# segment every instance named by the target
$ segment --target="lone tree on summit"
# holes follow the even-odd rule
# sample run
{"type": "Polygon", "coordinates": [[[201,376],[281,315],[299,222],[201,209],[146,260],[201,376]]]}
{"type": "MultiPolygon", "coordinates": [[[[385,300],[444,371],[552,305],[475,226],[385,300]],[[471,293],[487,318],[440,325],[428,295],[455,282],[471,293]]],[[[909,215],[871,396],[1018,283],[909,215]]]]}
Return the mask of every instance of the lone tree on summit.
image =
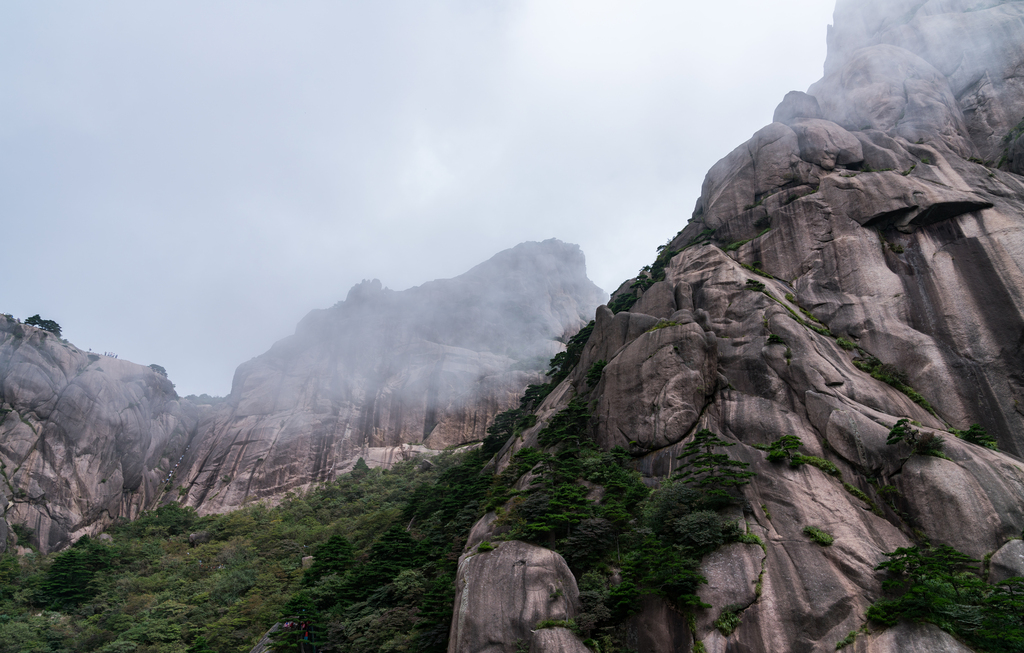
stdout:
{"type": "Polygon", "coordinates": [[[41,318],[39,314],[36,314],[26,319],[25,324],[37,327],[53,334],[59,338],[61,335],[61,328],[58,323],[52,320],[46,320],[41,318]]]}

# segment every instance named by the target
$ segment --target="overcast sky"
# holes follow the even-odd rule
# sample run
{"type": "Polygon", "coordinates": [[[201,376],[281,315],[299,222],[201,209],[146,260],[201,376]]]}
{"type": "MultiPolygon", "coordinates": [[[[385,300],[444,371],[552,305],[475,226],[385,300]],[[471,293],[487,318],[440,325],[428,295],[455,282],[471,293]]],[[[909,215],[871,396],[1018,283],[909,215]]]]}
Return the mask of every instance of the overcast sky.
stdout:
{"type": "Polygon", "coordinates": [[[591,0],[318,2],[202,1],[128,2],[6,2],[0,5],[0,312],[57,320],[76,346],[166,368],[179,393],[227,394],[235,367],[290,333],[305,313],[341,301],[354,283],[374,277],[396,290],[455,275],[519,242],[553,237],[582,245],[591,279],[609,292],[644,265],[690,218],[706,170],[766,123],[787,90],[804,90],[821,76],[831,0],[689,2],[685,0],[591,0]]]}

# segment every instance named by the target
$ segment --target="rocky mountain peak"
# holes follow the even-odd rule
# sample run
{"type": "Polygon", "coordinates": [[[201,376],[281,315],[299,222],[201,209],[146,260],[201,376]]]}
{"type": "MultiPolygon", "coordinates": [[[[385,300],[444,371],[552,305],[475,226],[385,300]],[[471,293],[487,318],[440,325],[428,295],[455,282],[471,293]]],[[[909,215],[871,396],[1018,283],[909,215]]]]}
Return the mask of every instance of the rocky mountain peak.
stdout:
{"type": "Polygon", "coordinates": [[[378,295],[384,291],[381,281],[377,279],[368,280],[364,279],[359,283],[353,286],[349,291],[345,301],[347,303],[356,303],[369,300],[378,295]]]}
{"type": "Polygon", "coordinates": [[[490,417],[516,402],[525,385],[541,381],[548,359],[564,347],[563,342],[585,324],[606,295],[586,277],[585,259],[580,247],[553,240],[521,244],[500,253],[455,278],[431,281],[403,291],[388,290],[376,279],[353,286],[345,301],[325,310],[314,310],[301,321],[295,334],[238,368],[229,400],[200,424],[197,445],[184,459],[180,482],[188,502],[204,511],[227,510],[255,498],[280,496],[286,490],[329,479],[350,469],[360,456],[372,465],[385,465],[418,452],[482,440],[490,417]]]}
{"type": "MultiPolygon", "coordinates": [[[[1020,293],[1024,240],[1024,181],[1016,164],[1024,106],[1019,70],[1024,60],[1024,5],[1018,2],[937,0],[838,1],[824,77],[805,92],[790,92],[777,107],[773,120],[709,170],[692,218],[649,269],[616,290],[611,307],[601,307],[576,369],[538,408],[536,425],[509,441],[494,463],[502,476],[522,471],[543,452],[571,459],[571,442],[591,442],[603,451],[626,452],[656,497],[679,497],[674,520],[651,522],[648,511],[635,522],[655,533],[642,547],[628,524],[620,528],[635,544],[612,573],[579,564],[579,530],[598,528],[585,520],[547,540],[529,532],[540,508],[561,486],[539,465],[515,481],[516,497],[475,524],[470,543],[517,536],[538,545],[522,558],[539,561],[549,546],[566,556],[542,565],[555,585],[566,560],[590,588],[551,606],[546,618],[555,620],[579,598],[597,606],[569,612],[577,623],[602,623],[622,647],[646,651],[826,651],[849,646],[858,652],[969,651],[948,632],[974,644],[987,642],[969,619],[940,617],[942,596],[964,613],[978,609],[936,584],[926,590],[937,602],[918,615],[868,618],[868,607],[896,599],[879,567],[901,550],[926,553],[948,546],[972,562],[986,593],[1009,575],[1024,576],[1016,551],[1024,519],[1024,376],[1024,296],[1020,293]],[[706,451],[754,473],[715,515],[686,508],[687,463],[699,438],[721,438],[706,451]],[[696,596],[674,599],[658,581],[680,547],[711,532],[699,519],[735,524],[744,536],[703,556],[696,596]],[[631,617],[614,623],[593,600],[601,581],[619,592],[647,583],[631,617]],[[658,566],[639,570],[647,546],[659,547],[658,566]],[[948,629],[913,622],[931,619],[948,629]],[[989,571],[979,560],[999,560],[989,571]]],[[[515,587],[516,576],[468,545],[461,560],[456,606],[499,603],[502,587],[515,587]]],[[[456,610],[448,653],[478,651],[519,637],[533,615],[529,605],[499,633],[486,610],[456,610]]],[[[567,643],[531,636],[533,651],[584,650],[579,637],[567,643]]],[[[597,521],[609,509],[592,477],[584,477],[597,521]]]]}
{"type": "Polygon", "coordinates": [[[95,533],[118,517],[133,517],[161,502],[183,501],[205,512],[230,510],[259,497],[272,501],[285,492],[336,477],[362,457],[372,466],[386,465],[419,452],[483,439],[490,417],[514,403],[527,384],[542,381],[548,358],[565,346],[561,343],[585,324],[605,295],[586,277],[585,258],[577,246],[551,240],[514,246],[455,278],[434,281],[403,291],[390,291],[377,278],[356,284],[341,303],[306,315],[293,335],[237,369],[230,396],[222,403],[196,405],[178,398],[169,379],[150,368],[80,350],[45,331],[0,316],[0,462],[4,467],[6,519],[30,528],[43,551],[64,547],[82,535],[95,533]]]}

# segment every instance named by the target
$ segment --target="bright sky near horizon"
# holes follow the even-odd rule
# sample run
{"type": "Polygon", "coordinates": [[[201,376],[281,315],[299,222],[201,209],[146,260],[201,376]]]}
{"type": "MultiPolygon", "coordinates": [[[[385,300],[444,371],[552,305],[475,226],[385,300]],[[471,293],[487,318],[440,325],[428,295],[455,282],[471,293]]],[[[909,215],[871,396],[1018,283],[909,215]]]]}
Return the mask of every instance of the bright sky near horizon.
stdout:
{"type": "Polygon", "coordinates": [[[61,323],[66,338],[83,349],[117,352],[124,360],[164,365],[180,394],[227,394],[235,367],[291,333],[308,310],[332,306],[363,278],[377,278],[394,290],[457,275],[516,243],[553,237],[582,246],[591,278],[608,292],[636,273],[688,221],[707,169],[767,123],[787,90],[804,90],[821,76],[832,0],[681,2],[677,0],[550,0],[331,2],[244,0],[124,2],[29,2],[0,4],[0,212],[4,246],[0,264],[0,310],[23,319],[37,313],[61,323]]]}

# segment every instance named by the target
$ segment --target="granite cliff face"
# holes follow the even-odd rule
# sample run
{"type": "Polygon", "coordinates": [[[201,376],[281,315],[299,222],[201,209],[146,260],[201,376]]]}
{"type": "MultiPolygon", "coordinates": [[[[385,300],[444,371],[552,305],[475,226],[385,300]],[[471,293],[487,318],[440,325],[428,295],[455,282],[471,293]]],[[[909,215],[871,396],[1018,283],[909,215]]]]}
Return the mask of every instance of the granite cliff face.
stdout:
{"type": "MultiPolygon", "coordinates": [[[[622,285],[612,305],[633,306],[616,314],[603,306],[576,371],[540,406],[537,424],[509,442],[496,465],[505,470],[517,449],[539,446],[538,434],[573,397],[585,397],[594,415],[591,435],[602,448],[626,447],[650,485],[670,476],[684,447],[698,430],[708,428],[735,445],[728,452],[756,473],[730,517],[765,544],[732,544],[703,559],[701,599],[713,607],[695,612],[693,622],[660,601],[648,602],[631,626],[638,651],[673,651],[827,651],[865,624],[865,609],[882,595],[882,575],[874,569],[888,552],[924,541],[950,545],[977,559],[991,554],[993,580],[1024,574],[1019,541],[1024,525],[1024,282],[1024,183],[1015,159],[1024,111],[1024,5],[1018,2],[912,0],[869,2],[839,0],[824,77],[807,91],[788,94],[770,124],[715,165],[706,178],[693,218],[665,247],[671,256],[662,279],[638,278],[622,285]],[[904,416],[944,439],[946,459],[914,454],[906,444],[887,445],[890,429],[904,416]],[[786,434],[799,436],[802,453],[834,463],[835,475],[813,465],[771,464],[759,448],[786,434]],[[1000,452],[962,441],[951,432],[977,422],[997,438],[1000,452]],[[739,627],[727,637],[713,625],[726,606],[742,615],[739,627]],[[802,532],[810,524],[834,534],[834,545],[821,548],[802,532]],[[599,360],[607,361],[600,382],[592,389],[585,374],[599,360]]],[[[473,543],[496,537],[493,513],[478,523],[462,561],[449,653],[509,652],[534,614],[510,617],[504,637],[461,613],[457,607],[505,587],[498,573],[479,569],[473,543]]],[[[970,651],[938,627],[903,625],[857,637],[847,651],[970,651]]],[[[563,644],[549,646],[534,634],[532,651],[570,650],[563,644]]],[[[560,558],[548,570],[557,577],[560,558]]]]}
{"type": "Polygon", "coordinates": [[[0,501],[6,521],[33,529],[41,551],[60,549],[85,534],[95,534],[118,517],[133,518],[163,496],[163,481],[195,432],[201,409],[178,399],[170,380],[147,367],[82,351],[47,332],[0,316],[0,466],[3,478],[0,501]]]}
{"type": "MultiPolygon", "coordinates": [[[[1024,575],[1024,344],[1024,126],[1024,5],[992,0],[839,0],[823,80],[782,100],[772,122],[709,171],[692,219],[666,246],[659,268],[623,284],[610,305],[597,307],[594,327],[575,370],[539,405],[536,423],[511,439],[492,464],[501,473],[523,447],[541,448],[539,433],[576,397],[593,413],[588,435],[603,451],[621,447],[651,487],[675,473],[679,455],[703,428],[730,442],[729,455],[756,473],[725,515],[751,537],[716,549],[700,561],[702,607],[684,615],[660,597],[648,596],[624,625],[628,646],[641,652],[825,652],[865,625],[865,609],[882,595],[882,575],[875,569],[888,552],[928,540],[988,561],[986,572],[993,581],[1024,575]],[[886,440],[902,417],[943,440],[943,459],[886,440]],[[793,465],[768,461],[763,447],[789,433],[800,439],[800,453],[821,463],[793,465]],[[999,452],[960,439],[954,433],[977,422],[997,439],[999,452]],[[835,543],[822,548],[804,534],[808,525],[831,533],[835,543]],[[714,624],[727,610],[739,616],[739,626],[728,636],[714,624]]],[[[575,247],[549,241],[520,245],[458,277],[396,293],[364,281],[338,306],[309,314],[292,336],[238,369],[230,397],[215,408],[179,401],[165,378],[146,368],[81,352],[44,332],[0,318],[0,460],[3,464],[5,519],[36,528],[43,549],[54,549],[119,517],[175,499],[206,512],[222,511],[335,477],[361,456],[373,464],[483,438],[489,419],[515,403],[525,384],[539,381],[544,363],[587,320],[602,297],[585,276],[582,254],[575,247]]],[[[572,619],[583,609],[579,581],[559,553],[524,541],[497,541],[507,526],[491,512],[474,526],[459,564],[449,653],[587,651],[571,629],[535,627],[539,621],[572,619]]],[[[935,626],[903,624],[860,634],[845,650],[875,653],[971,650],[935,626]]],[[[535,477],[527,472],[514,486],[526,494],[535,477]]],[[[590,483],[587,496],[606,491],[590,483]]]]}
{"type": "Polygon", "coordinates": [[[332,478],[350,469],[360,456],[371,466],[385,466],[411,455],[483,439],[489,419],[515,401],[525,384],[541,381],[548,360],[588,319],[605,295],[586,277],[584,256],[577,246],[551,240],[519,245],[453,279],[433,281],[399,293],[384,289],[378,280],[360,283],[336,307],[310,312],[293,335],[237,369],[231,395],[220,405],[198,405],[177,396],[170,381],[150,368],[83,351],[45,331],[0,316],[0,462],[5,483],[0,488],[0,548],[8,545],[7,523],[29,526],[41,551],[59,550],[85,534],[96,534],[118,517],[134,518],[142,511],[173,500],[206,512],[222,512],[332,478]]]}
{"type": "Polygon", "coordinates": [[[374,467],[417,453],[482,440],[491,417],[514,404],[525,385],[542,381],[548,359],[565,346],[561,343],[585,324],[605,295],[586,277],[584,256],[577,246],[550,240],[540,243],[526,243],[500,253],[457,278],[430,282],[401,292],[384,289],[379,281],[365,281],[352,289],[345,301],[329,309],[313,311],[299,325],[294,335],[276,344],[270,351],[238,367],[229,398],[199,425],[196,443],[186,454],[173,481],[187,493],[187,503],[204,512],[222,511],[330,479],[349,470],[360,456],[374,467]]]}

